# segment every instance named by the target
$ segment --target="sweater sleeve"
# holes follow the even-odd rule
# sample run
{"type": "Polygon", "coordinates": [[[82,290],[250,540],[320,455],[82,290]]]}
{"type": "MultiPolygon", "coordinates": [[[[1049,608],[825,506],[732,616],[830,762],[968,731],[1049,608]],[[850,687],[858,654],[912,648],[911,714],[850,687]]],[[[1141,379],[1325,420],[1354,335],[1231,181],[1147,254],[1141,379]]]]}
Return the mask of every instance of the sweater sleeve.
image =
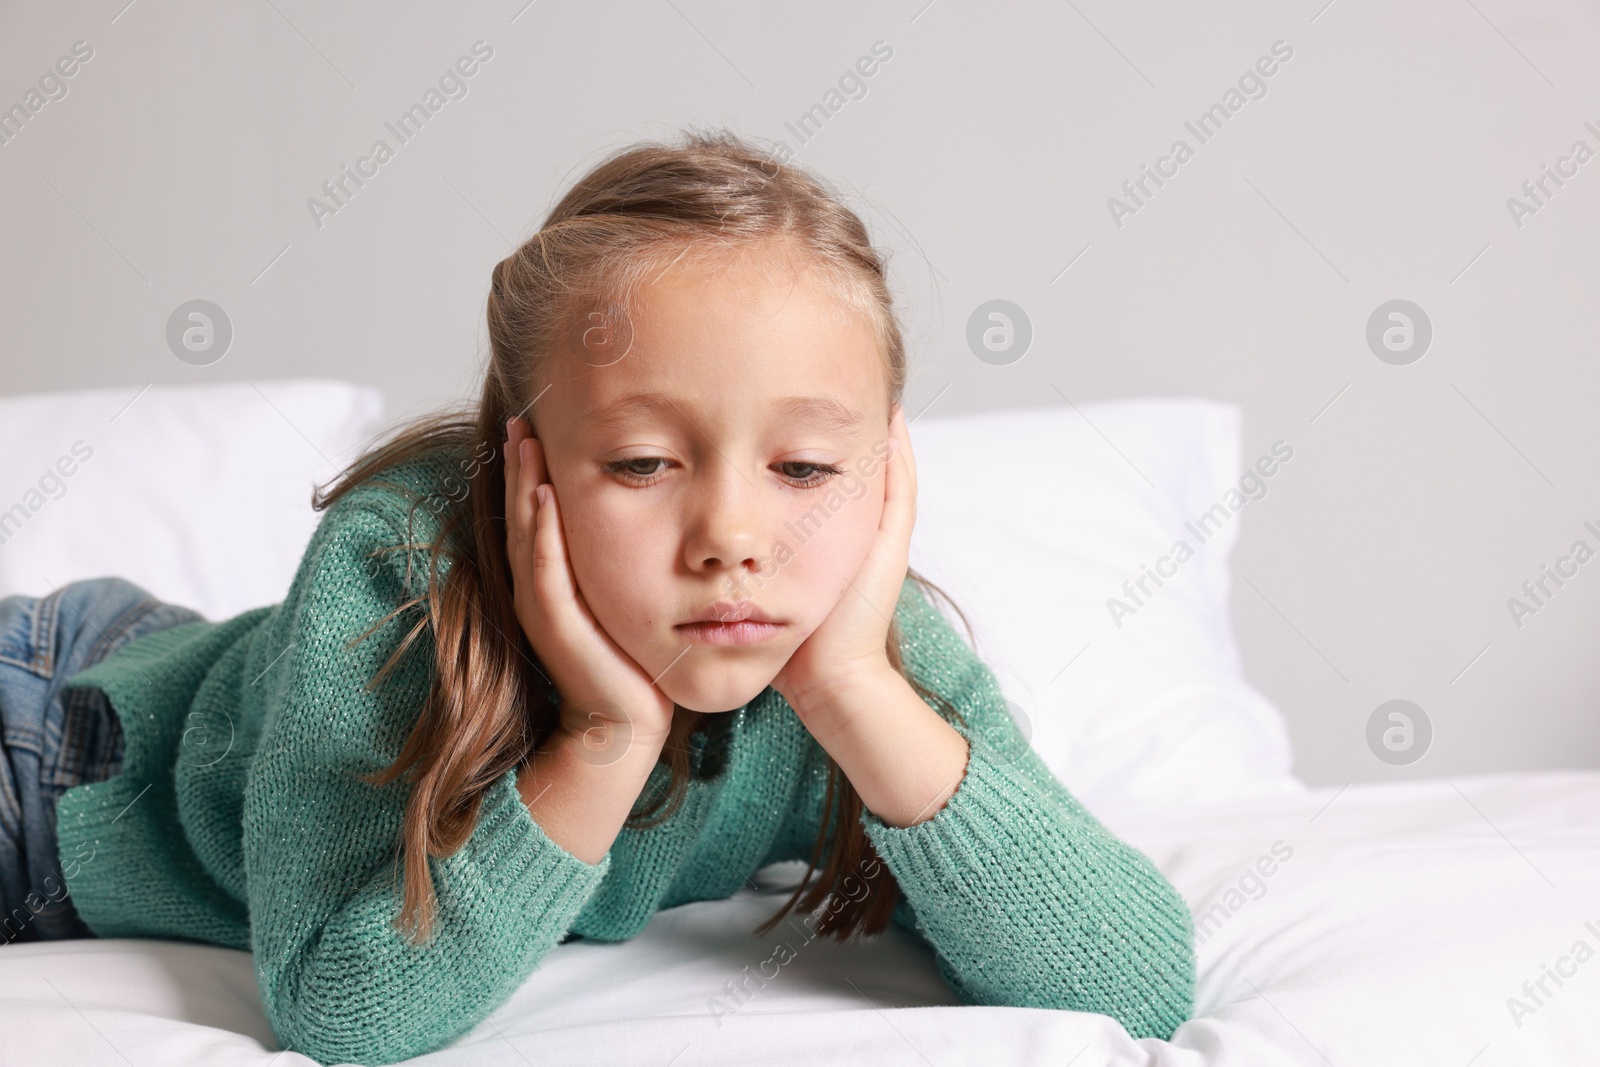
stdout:
{"type": "Polygon", "coordinates": [[[353,647],[349,642],[400,603],[403,583],[395,568],[369,561],[370,550],[399,541],[392,525],[374,510],[330,509],[307,552],[284,607],[279,639],[283,663],[264,671],[258,683],[268,686],[266,725],[245,791],[244,834],[254,964],[267,1018],[283,1046],[326,1063],[387,1064],[436,1049],[481,1022],[510,995],[565,933],[606,872],[611,856],[591,866],[547,838],[521,801],[512,771],[489,787],[470,838],[451,857],[429,859],[436,896],[433,937],[414,947],[394,924],[401,908],[404,873],[396,861],[401,821],[411,786],[403,779],[378,788],[356,778],[390,765],[410,731],[428,688],[432,640],[417,641],[389,682],[370,692],[363,687],[399,644],[412,618],[396,618],[353,647]]]}
{"type": "Polygon", "coordinates": [[[938,611],[908,584],[899,615],[912,671],[922,683],[947,698],[965,721],[951,723],[969,740],[970,753],[963,780],[938,813],[911,827],[892,827],[864,809],[861,819],[868,837],[899,883],[905,898],[894,913],[896,923],[917,933],[933,947],[942,976],[963,1003],[1064,1009],[1110,1015],[1134,1036],[1167,1039],[1192,1011],[1195,981],[1192,919],[1184,900],[1148,857],[1111,834],[1057,781],[1018,731],[993,676],[938,611]]]}

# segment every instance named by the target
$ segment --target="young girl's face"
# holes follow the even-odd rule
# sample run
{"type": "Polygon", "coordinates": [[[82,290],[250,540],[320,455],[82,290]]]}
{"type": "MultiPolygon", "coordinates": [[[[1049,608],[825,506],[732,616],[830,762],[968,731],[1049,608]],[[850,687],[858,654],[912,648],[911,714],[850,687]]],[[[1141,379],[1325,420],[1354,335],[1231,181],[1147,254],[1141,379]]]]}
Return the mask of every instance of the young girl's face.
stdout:
{"type": "Polygon", "coordinates": [[[774,259],[707,266],[684,258],[643,289],[634,319],[615,331],[627,353],[552,354],[548,389],[533,406],[532,423],[543,447],[578,587],[598,622],[676,704],[700,712],[733,711],[760,693],[845,594],[871,546],[882,513],[890,402],[884,362],[868,320],[841,304],[820,280],[774,259]]]}

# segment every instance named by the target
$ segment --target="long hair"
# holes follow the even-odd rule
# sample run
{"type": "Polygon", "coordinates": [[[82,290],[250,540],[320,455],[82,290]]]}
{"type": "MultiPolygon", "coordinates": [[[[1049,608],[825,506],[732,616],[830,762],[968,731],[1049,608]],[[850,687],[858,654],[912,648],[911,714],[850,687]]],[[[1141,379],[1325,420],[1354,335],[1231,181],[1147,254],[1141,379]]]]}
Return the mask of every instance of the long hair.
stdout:
{"type": "MultiPolygon", "coordinates": [[[[433,649],[430,688],[413,729],[393,765],[363,779],[380,786],[405,776],[412,785],[400,833],[405,898],[395,925],[417,940],[430,938],[436,904],[428,857],[450,857],[471,837],[484,793],[505,773],[522,765],[560,724],[552,685],[540,670],[516,616],[505,539],[503,450],[505,421],[531,409],[550,354],[590,330],[627,326],[639,287],[687,253],[710,258],[773,242],[818,269],[842,302],[868,317],[876,333],[893,404],[902,401],[907,359],[886,276],[886,262],[873,246],[865,226],[819,179],[722,131],[690,132],[677,144],[643,142],[609,156],[578,181],[551,211],[541,229],[495,266],[486,304],[490,357],[478,403],[423,418],[402,427],[312,494],[313,507],[320,511],[357,486],[408,460],[445,451],[458,458],[462,474],[447,491],[412,503],[412,532],[406,539],[409,590],[410,549],[430,551],[427,585],[356,639],[363,639],[396,616],[416,609],[412,626],[367,688],[378,686],[409,648],[433,649]],[[427,544],[414,542],[415,509],[427,503],[442,520],[427,544]]],[[[861,798],[830,756],[821,825],[805,876],[782,909],[756,931],[765,932],[796,907],[813,914],[828,904],[815,930],[838,940],[881,932],[888,924],[901,890],[863,832],[861,798]]],[[[692,774],[688,737],[719,718],[677,708],[660,759],[671,770],[666,788],[629,813],[628,828],[656,826],[679,809],[692,774]]],[[[905,671],[897,628],[891,624],[886,650],[891,664],[947,719],[959,713],[905,671]]]]}

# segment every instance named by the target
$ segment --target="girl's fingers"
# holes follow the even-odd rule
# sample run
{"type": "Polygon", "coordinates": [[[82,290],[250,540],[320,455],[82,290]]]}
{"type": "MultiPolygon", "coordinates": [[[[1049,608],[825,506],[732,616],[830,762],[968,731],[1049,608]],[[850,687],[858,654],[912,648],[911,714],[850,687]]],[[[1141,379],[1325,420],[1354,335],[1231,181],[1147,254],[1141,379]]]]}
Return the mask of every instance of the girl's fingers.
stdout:
{"type": "Polygon", "coordinates": [[[515,537],[514,547],[516,555],[526,560],[530,560],[538,508],[534,495],[527,458],[527,440],[524,436],[517,442],[518,472],[511,512],[515,537]]]}
{"type": "Polygon", "coordinates": [[[576,602],[576,583],[565,548],[553,486],[549,484],[542,447],[521,418],[508,420],[506,483],[508,538],[508,558],[515,586],[524,584],[533,609],[544,614],[551,621],[563,626],[583,622],[583,610],[576,602]]]}
{"type": "Polygon", "coordinates": [[[904,465],[908,476],[906,486],[907,496],[914,508],[917,488],[916,464],[908,427],[902,407],[897,416],[901,446],[903,450],[904,465]]]}
{"type": "Polygon", "coordinates": [[[520,539],[516,524],[516,514],[520,481],[519,439],[517,419],[508,419],[506,425],[507,438],[503,447],[504,457],[504,513],[506,524],[507,547],[508,557],[513,554],[520,539]]]}
{"type": "Polygon", "coordinates": [[[577,609],[577,591],[561,528],[559,511],[553,488],[549,483],[537,485],[531,496],[542,496],[532,527],[531,563],[537,603],[560,624],[571,624],[580,620],[582,614],[577,609]]]}
{"type": "Polygon", "coordinates": [[[909,450],[902,409],[898,409],[889,424],[889,439],[893,452],[884,464],[884,501],[875,539],[857,574],[856,591],[875,606],[877,619],[887,618],[897,602],[906,574],[911,529],[914,521],[915,481],[909,463],[909,450]]]}
{"type": "Polygon", "coordinates": [[[894,454],[886,466],[885,504],[880,529],[886,532],[892,532],[908,538],[915,514],[916,484],[915,466],[904,416],[904,408],[898,408],[890,424],[890,437],[894,444],[894,454]]]}
{"type": "Polygon", "coordinates": [[[542,443],[530,433],[528,437],[528,457],[527,461],[532,477],[531,481],[534,486],[550,482],[546,461],[542,449],[542,443]]]}
{"type": "Polygon", "coordinates": [[[515,550],[517,545],[531,537],[538,506],[532,492],[536,486],[549,480],[540,442],[533,436],[525,421],[519,417],[507,420],[507,441],[505,447],[505,513],[508,525],[508,550],[515,550]]]}

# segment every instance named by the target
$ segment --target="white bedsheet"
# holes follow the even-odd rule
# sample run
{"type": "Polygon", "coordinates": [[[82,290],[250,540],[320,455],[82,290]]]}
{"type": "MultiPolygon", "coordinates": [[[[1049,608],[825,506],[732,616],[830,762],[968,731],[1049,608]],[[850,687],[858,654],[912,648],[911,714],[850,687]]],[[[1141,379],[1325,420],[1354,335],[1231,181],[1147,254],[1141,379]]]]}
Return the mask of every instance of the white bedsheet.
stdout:
{"type": "MultiPolygon", "coordinates": [[[[771,956],[779,936],[748,933],[787,897],[770,886],[659,913],[634,941],[614,945],[574,942],[559,947],[492,1018],[446,1049],[410,1062],[442,1065],[613,1064],[649,1067],[837,1062],[931,1065],[982,1063],[1263,1067],[1272,1064],[1439,1064],[1448,1067],[1600,1063],[1600,955],[1572,954],[1578,941],[1600,954],[1600,772],[1493,776],[1316,790],[1300,796],[1109,818],[1110,827],[1151,854],[1205,923],[1196,1014],[1169,1042],[1132,1040],[1108,1018],[1072,1012],[955,1006],[921,943],[896,929],[873,944],[845,946],[788,935],[795,957],[738,1009],[718,1020],[707,1007],[728,980],[771,956]],[[1281,841],[1268,878],[1247,875],[1281,841]],[[1543,968],[1569,972],[1557,986],[1543,968]],[[1512,1013],[1512,996],[1532,1010],[1512,1013]]],[[[171,942],[105,940],[0,948],[1,1063],[292,1065],[310,1060],[277,1050],[259,1007],[249,957],[242,952],[171,942]]]]}

